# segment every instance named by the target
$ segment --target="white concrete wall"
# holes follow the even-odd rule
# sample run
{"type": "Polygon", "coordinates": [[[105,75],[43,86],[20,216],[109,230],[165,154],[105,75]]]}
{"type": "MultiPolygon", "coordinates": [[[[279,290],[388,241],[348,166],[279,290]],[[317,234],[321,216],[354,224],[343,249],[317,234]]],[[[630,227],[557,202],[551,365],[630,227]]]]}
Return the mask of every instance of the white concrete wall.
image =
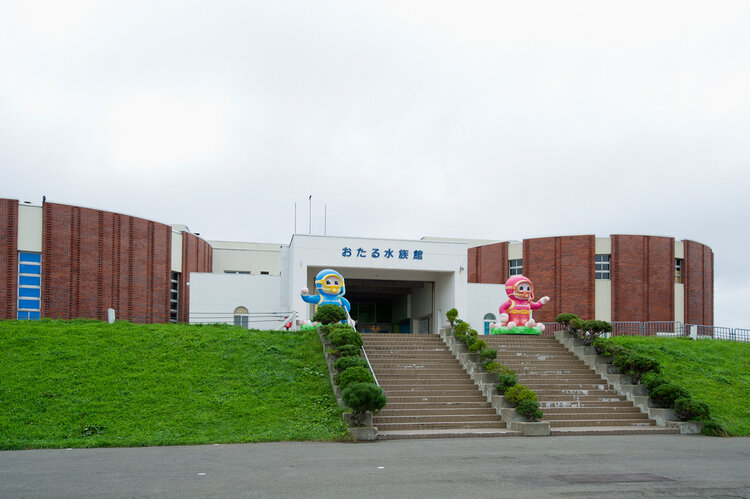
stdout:
{"type": "Polygon", "coordinates": [[[595,237],[595,254],[611,254],[611,238],[607,237],[605,238],[599,237],[595,237]]]}
{"type": "MultiPolygon", "coordinates": [[[[190,322],[220,322],[233,323],[233,314],[235,309],[240,306],[246,307],[249,313],[267,313],[287,311],[281,307],[281,276],[223,274],[203,273],[191,273],[190,290],[190,322]]],[[[258,322],[251,322],[250,327],[258,329],[276,329],[279,325],[278,321],[258,322]]]]}
{"type": "Polygon", "coordinates": [[[434,331],[433,304],[433,282],[426,282],[422,288],[417,288],[412,291],[411,306],[411,332],[416,333],[420,332],[419,324],[421,320],[428,318],[434,331]]]}
{"type": "Polygon", "coordinates": [[[468,283],[468,310],[464,310],[458,309],[459,314],[459,318],[470,323],[472,327],[477,330],[480,334],[484,334],[484,316],[488,313],[494,314],[496,319],[499,317],[499,306],[508,299],[504,284],[496,284],[468,283]]]}
{"type": "Polygon", "coordinates": [[[43,210],[41,206],[37,206],[20,203],[18,211],[19,222],[18,229],[18,250],[30,252],[41,253],[42,249],[42,218],[43,210]]]}
{"type": "Polygon", "coordinates": [[[523,242],[510,242],[508,246],[508,260],[523,259],[523,242]]]}
{"type": "Polygon", "coordinates": [[[280,275],[282,267],[282,246],[278,244],[229,242],[225,241],[210,241],[213,251],[213,272],[222,273],[229,271],[249,272],[253,274],[259,274],[266,271],[271,275],[280,275]]]}
{"type": "Polygon", "coordinates": [[[171,259],[171,271],[182,273],[182,259],[183,243],[182,232],[178,230],[173,229],[172,234],[171,259]]]}
{"type": "Polygon", "coordinates": [[[611,280],[599,279],[595,279],[595,319],[611,322],[611,280]]]}
{"type": "Polygon", "coordinates": [[[674,298],[674,321],[676,321],[684,323],[685,319],[684,302],[684,284],[680,283],[675,283],[674,298]]]}

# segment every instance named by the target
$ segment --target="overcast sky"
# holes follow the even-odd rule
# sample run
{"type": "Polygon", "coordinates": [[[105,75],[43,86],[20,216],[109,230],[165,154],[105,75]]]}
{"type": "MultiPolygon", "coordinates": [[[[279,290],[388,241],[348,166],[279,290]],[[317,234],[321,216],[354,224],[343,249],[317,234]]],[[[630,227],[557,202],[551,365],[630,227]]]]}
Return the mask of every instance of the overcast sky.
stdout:
{"type": "Polygon", "coordinates": [[[206,239],[288,243],[293,232],[296,202],[298,232],[323,233],[326,204],[328,235],[418,239],[424,235],[509,240],[555,235],[624,233],[663,235],[705,243],[715,251],[716,325],[750,328],[748,193],[750,174],[750,7],[749,1],[460,1],[150,1],[0,0],[0,170],[5,178],[0,196],[41,203],[41,199],[126,213],[166,223],[183,223],[206,239]]]}

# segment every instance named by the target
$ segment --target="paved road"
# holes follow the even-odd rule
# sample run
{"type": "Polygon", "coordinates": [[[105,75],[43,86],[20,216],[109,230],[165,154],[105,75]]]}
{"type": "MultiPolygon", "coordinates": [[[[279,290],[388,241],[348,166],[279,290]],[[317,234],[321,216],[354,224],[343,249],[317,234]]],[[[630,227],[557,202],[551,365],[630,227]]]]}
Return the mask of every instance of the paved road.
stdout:
{"type": "Polygon", "coordinates": [[[750,497],[750,438],[723,439],[695,436],[656,435],[646,436],[505,438],[390,441],[367,443],[294,443],[138,448],[12,451],[0,452],[0,497],[388,497],[654,497],[750,497]]]}

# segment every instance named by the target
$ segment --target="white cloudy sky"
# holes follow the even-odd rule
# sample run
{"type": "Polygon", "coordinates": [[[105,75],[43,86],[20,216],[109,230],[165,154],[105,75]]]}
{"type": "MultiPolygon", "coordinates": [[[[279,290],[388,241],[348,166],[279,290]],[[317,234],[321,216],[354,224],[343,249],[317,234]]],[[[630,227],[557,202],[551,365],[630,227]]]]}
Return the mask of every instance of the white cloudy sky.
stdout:
{"type": "Polygon", "coordinates": [[[308,232],[308,195],[312,195],[312,231],[323,233],[323,206],[327,205],[327,234],[418,239],[426,235],[507,240],[551,235],[631,233],[665,235],[704,242],[716,252],[716,324],[750,328],[750,269],[747,265],[750,155],[750,2],[740,1],[388,1],[77,1],[0,0],[0,171],[5,180],[0,196],[40,202],[43,194],[51,201],[117,211],[169,223],[184,223],[207,239],[288,242],[294,229],[294,206],[297,202],[298,232],[308,232]]]}

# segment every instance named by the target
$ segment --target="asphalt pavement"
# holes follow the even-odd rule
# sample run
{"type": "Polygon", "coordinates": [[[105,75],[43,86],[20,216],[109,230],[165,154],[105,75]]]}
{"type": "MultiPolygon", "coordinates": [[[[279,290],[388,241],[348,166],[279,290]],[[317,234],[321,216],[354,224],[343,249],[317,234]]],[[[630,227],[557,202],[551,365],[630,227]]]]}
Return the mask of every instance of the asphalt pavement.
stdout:
{"type": "Polygon", "coordinates": [[[171,447],[0,451],[0,498],[71,497],[326,497],[525,497],[750,497],[750,439],[671,435],[637,436],[525,437],[383,441],[368,443],[327,443],[299,442],[171,447]]]}

